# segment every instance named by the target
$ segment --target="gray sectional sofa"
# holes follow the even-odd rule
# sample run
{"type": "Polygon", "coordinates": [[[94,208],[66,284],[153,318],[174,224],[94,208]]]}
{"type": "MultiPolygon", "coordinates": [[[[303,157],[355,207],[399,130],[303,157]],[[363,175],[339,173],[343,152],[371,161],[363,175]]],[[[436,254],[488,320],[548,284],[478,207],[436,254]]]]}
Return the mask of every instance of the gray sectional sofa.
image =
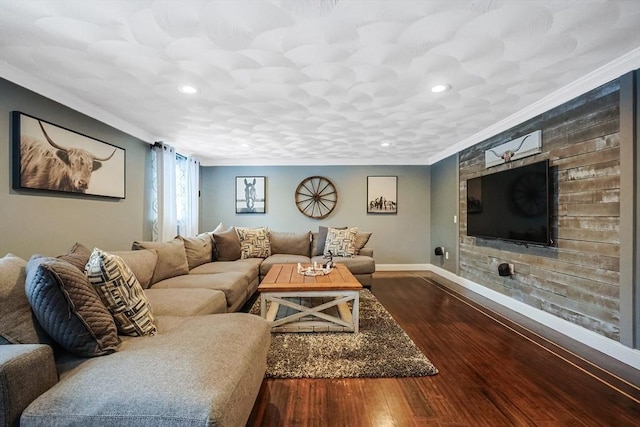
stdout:
{"type": "MultiPolygon", "coordinates": [[[[248,419],[262,382],[270,339],[269,324],[257,316],[238,312],[253,296],[261,279],[275,263],[322,262],[318,233],[292,233],[270,232],[271,255],[265,258],[240,259],[238,234],[233,229],[219,230],[192,238],[178,237],[168,242],[134,242],[130,250],[109,253],[124,262],[141,286],[153,314],[156,333],[152,335],[128,336],[117,334],[92,316],[92,306],[75,294],[83,275],[77,276],[92,252],[80,243],[60,257],[26,261],[9,254],[0,260],[0,345],[0,367],[0,426],[110,425],[153,426],[243,426],[248,419]],[[52,268],[53,293],[57,291],[59,316],[53,325],[75,320],[75,331],[65,333],[58,327],[43,331],[42,308],[32,309],[25,293],[29,294],[34,269],[44,265],[52,268]],[[94,357],[79,356],[77,340],[87,338],[94,357]],[[101,333],[106,333],[107,339],[95,339],[101,333]]],[[[333,259],[345,263],[364,285],[370,285],[375,266],[371,250],[364,247],[370,234],[363,233],[357,256],[333,259]]]]}

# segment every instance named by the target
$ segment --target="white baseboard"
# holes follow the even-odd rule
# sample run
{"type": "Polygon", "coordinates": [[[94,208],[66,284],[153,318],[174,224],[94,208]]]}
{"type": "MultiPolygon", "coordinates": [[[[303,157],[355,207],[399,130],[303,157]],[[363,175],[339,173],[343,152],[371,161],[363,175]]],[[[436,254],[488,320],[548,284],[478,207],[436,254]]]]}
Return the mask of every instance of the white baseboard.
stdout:
{"type": "Polygon", "coordinates": [[[616,359],[636,369],[640,369],[640,350],[633,349],[580,326],[538,309],[521,302],[467,279],[463,278],[432,264],[428,264],[426,270],[433,272],[461,286],[485,297],[503,306],[513,310],[568,337],[616,359]]]}
{"type": "Polygon", "coordinates": [[[375,264],[376,271],[428,271],[430,264],[375,264]]]}

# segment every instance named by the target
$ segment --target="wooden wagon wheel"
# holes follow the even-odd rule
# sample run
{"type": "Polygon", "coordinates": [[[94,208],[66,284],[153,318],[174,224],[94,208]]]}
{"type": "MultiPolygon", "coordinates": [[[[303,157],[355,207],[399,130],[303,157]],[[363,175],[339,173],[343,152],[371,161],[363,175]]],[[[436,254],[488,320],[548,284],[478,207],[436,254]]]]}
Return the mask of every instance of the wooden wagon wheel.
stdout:
{"type": "Polygon", "coordinates": [[[295,199],[296,205],[301,213],[311,218],[318,219],[322,219],[328,216],[334,210],[338,198],[337,191],[331,181],[324,177],[318,176],[313,176],[305,179],[299,184],[295,192],[295,199]]]}

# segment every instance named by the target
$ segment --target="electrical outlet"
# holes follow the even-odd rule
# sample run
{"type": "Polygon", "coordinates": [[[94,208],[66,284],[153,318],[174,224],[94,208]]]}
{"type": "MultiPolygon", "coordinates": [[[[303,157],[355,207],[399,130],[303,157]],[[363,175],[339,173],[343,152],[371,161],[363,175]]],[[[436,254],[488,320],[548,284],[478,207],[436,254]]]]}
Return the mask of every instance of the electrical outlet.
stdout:
{"type": "Polygon", "coordinates": [[[457,215],[454,215],[453,218],[454,225],[455,224],[457,223],[457,215]]]}
{"type": "Polygon", "coordinates": [[[448,261],[449,257],[449,252],[447,252],[449,251],[445,252],[445,259],[447,259],[448,261]]]}

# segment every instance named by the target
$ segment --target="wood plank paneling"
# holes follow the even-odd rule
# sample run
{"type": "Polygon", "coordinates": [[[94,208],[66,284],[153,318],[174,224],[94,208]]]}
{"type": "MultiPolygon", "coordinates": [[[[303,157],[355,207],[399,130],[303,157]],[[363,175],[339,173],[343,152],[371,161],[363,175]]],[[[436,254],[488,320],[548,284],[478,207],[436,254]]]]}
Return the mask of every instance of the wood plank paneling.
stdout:
{"type": "Polygon", "coordinates": [[[460,275],[499,292],[613,339],[619,341],[620,297],[620,128],[619,84],[617,80],[607,84],[460,153],[460,275]],[[466,179],[542,160],[549,159],[553,177],[552,228],[553,247],[541,248],[528,248],[505,242],[487,241],[466,236],[466,179]],[[542,130],[543,153],[486,170],[484,167],[484,151],[537,129],[542,130]],[[497,275],[497,265],[503,262],[515,263],[516,273],[512,278],[502,278],[497,275]]]}

